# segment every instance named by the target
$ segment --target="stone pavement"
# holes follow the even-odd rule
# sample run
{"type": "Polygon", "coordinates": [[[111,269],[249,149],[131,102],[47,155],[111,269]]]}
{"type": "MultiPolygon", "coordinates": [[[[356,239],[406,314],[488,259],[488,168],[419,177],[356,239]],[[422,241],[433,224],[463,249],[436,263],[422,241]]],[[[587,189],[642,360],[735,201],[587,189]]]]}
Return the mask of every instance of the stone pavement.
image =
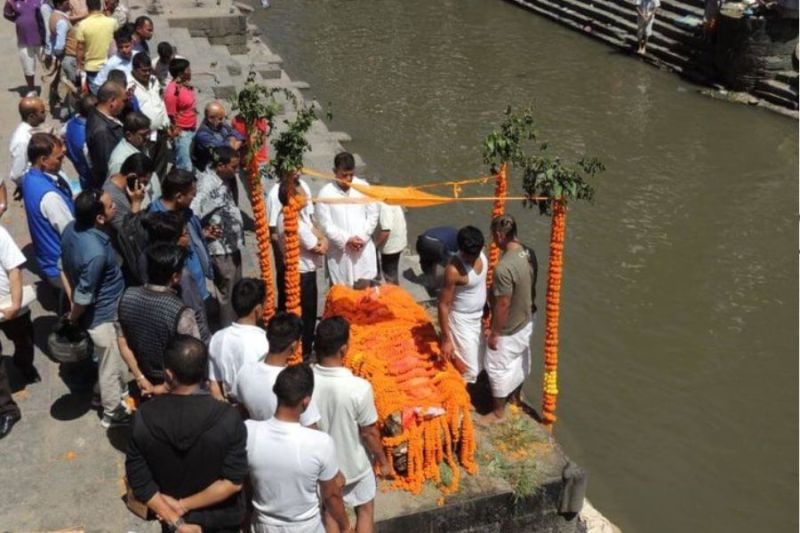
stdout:
{"type": "MultiPolygon", "coordinates": [[[[53,303],[49,302],[37,276],[29,270],[34,264],[25,215],[20,203],[11,201],[9,211],[0,219],[29,259],[24,275],[25,283],[36,285],[41,298],[32,307],[36,340],[35,364],[43,381],[26,387],[8,359],[14,397],[22,410],[22,418],[9,436],[0,442],[0,531],[53,531],[73,528],[78,530],[148,532],[161,530],[156,523],[144,522],[128,511],[121,498],[125,448],[129,434],[128,428],[102,429],[97,412],[90,408],[90,391],[86,368],[69,368],[50,359],[42,350],[55,319],[53,303]]],[[[180,53],[192,60],[199,97],[199,110],[211,99],[230,97],[242,85],[249,69],[257,69],[259,81],[268,85],[286,87],[299,96],[306,84],[292,81],[280,68],[280,59],[250,34],[252,28],[244,29],[245,19],[232,20],[240,13],[229,3],[200,9],[194,0],[157,1],[148,3],[147,12],[154,20],[156,31],[150,48],[163,39],[177,44],[180,53]],[[213,27],[233,23],[233,34],[213,36],[213,27]]],[[[17,56],[14,25],[3,21],[0,25],[0,54],[7,59],[7,68],[1,82],[5,90],[0,91],[0,172],[5,176],[11,163],[7,148],[12,131],[19,122],[17,107],[23,79],[17,56]]],[[[309,136],[314,149],[306,159],[306,165],[325,170],[330,168],[334,154],[340,151],[348,135],[329,131],[319,122],[309,136]]],[[[256,275],[255,238],[251,227],[246,236],[249,252],[245,254],[245,274],[256,275]]],[[[427,298],[420,287],[404,280],[403,285],[421,299],[427,298]]],[[[406,256],[400,270],[418,270],[414,257],[406,256]]],[[[131,19],[145,13],[145,6],[131,4],[131,19]]],[[[2,356],[9,359],[13,347],[3,336],[2,356]]],[[[241,206],[249,214],[250,205],[241,186],[241,206]]],[[[308,180],[316,193],[323,183],[316,180],[308,180]]],[[[65,168],[72,177],[76,174],[67,161],[65,168]]],[[[278,128],[285,115],[276,120],[278,128]]]]}

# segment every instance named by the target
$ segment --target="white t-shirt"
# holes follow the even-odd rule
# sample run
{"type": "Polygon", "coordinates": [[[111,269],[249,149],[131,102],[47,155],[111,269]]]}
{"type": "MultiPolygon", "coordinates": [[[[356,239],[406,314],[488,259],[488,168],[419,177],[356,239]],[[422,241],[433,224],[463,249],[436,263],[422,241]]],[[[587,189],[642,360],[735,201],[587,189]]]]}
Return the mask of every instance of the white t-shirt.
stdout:
{"type": "Polygon", "coordinates": [[[236,377],[239,371],[246,363],[260,361],[270,351],[265,331],[256,326],[233,323],[228,327],[216,332],[211,339],[209,346],[209,379],[220,382],[226,395],[231,395],[235,397],[236,383],[236,377]]]}
{"type": "Polygon", "coordinates": [[[406,222],[402,206],[394,206],[381,203],[380,207],[379,222],[380,230],[384,231],[389,230],[389,236],[380,250],[382,254],[393,254],[402,252],[407,247],[407,235],[406,222]]]}
{"type": "Polygon", "coordinates": [[[320,429],[331,435],[336,445],[338,462],[347,484],[358,481],[372,472],[372,466],[360,437],[360,428],[374,424],[378,418],[371,385],[364,379],[354,376],[350,370],[344,367],[326,367],[314,365],[315,384],[313,396],[320,411],[321,418],[319,425],[320,429]]]}
{"type": "MultiPolygon", "coordinates": [[[[280,183],[276,181],[268,192],[266,201],[267,207],[268,227],[277,227],[277,222],[278,214],[282,212],[283,207],[279,199],[279,189],[280,183]]],[[[304,207],[302,213],[308,217],[309,221],[314,214],[314,204],[310,199],[312,198],[310,188],[303,179],[298,179],[307,199],[306,205],[304,207]]]]}
{"type": "Polygon", "coordinates": [[[4,226],[0,226],[0,268],[0,299],[10,295],[10,282],[8,276],[8,271],[20,267],[27,260],[4,226]]]}
{"type": "Polygon", "coordinates": [[[18,183],[28,168],[27,149],[34,128],[29,124],[25,122],[21,122],[13,131],[9,145],[12,163],[9,173],[9,177],[14,183],[18,183]]]}
{"type": "Polygon", "coordinates": [[[258,523],[276,526],[295,526],[290,531],[315,532],[324,532],[320,515],[320,502],[317,490],[318,482],[332,480],[339,471],[334,443],[330,436],[320,431],[304,428],[300,424],[280,421],[273,418],[266,421],[247,420],[247,454],[250,478],[253,486],[253,503],[256,513],[254,518],[258,523]]]}
{"type": "MultiPolygon", "coordinates": [[[[309,251],[319,244],[319,240],[313,231],[313,227],[311,221],[303,211],[299,217],[299,232],[300,250],[299,269],[300,273],[313,272],[322,267],[323,256],[309,251]]],[[[283,212],[278,214],[276,225],[278,233],[278,240],[285,257],[285,231],[283,219],[283,212]]]]}
{"type": "MultiPolygon", "coordinates": [[[[242,366],[236,378],[235,397],[246,407],[251,419],[263,421],[272,418],[277,408],[277,397],[273,391],[274,385],[278,375],[285,367],[270,365],[262,361],[248,363],[242,366]]],[[[306,427],[318,423],[320,419],[320,414],[313,398],[305,412],[300,416],[300,423],[306,427]]]]}

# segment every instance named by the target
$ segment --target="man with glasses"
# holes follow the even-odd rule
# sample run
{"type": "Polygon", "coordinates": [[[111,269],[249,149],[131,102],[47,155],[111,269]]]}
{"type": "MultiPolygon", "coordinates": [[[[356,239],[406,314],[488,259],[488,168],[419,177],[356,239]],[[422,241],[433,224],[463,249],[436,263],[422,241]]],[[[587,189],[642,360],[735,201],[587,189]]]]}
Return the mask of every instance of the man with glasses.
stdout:
{"type": "MultiPolygon", "coordinates": [[[[108,175],[112,176],[120,172],[121,167],[130,156],[139,153],[149,155],[151,140],[151,120],[141,112],[130,112],[123,118],[123,137],[112,151],[108,164],[108,175]]],[[[147,197],[153,199],[161,196],[160,182],[157,174],[154,172],[148,183],[147,197]]]]}

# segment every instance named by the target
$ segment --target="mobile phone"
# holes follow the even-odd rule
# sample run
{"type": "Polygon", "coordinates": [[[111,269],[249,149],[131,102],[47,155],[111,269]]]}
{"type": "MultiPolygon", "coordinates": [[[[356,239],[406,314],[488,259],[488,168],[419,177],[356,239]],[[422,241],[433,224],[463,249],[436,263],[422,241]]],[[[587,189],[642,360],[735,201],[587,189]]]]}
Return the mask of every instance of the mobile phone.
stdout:
{"type": "Polygon", "coordinates": [[[138,177],[134,174],[129,174],[126,178],[127,184],[127,188],[132,191],[136,190],[138,187],[138,177]]]}

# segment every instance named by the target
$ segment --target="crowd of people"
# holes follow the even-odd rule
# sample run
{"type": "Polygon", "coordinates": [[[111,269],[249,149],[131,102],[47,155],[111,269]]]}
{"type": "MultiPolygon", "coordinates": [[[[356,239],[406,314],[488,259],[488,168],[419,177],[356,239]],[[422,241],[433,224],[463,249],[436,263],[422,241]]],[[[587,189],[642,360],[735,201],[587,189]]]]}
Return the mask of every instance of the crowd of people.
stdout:
{"type": "MultiPolygon", "coordinates": [[[[360,288],[400,281],[399,260],[407,242],[404,208],[362,201],[354,156],[344,151],[333,159],[335,179],[321,188],[314,202],[309,185],[296,173],[277,176],[265,197],[277,275],[277,315],[262,325],[266,288],[261,280],[242,276],[245,218],[239,206],[238,175],[250,156],[267,164],[266,120],[254,124],[264,146],[254,155],[241,117],[229,121],[220,101],[208,104],[199,118],[189,59],[177,56],[170,43],[159,43],[155,60],[149,54],[154,24],[145,16],[128,23],[127,12],[115,1],[85,0],[9,0],[4,14],[16,23],[28,94],[18,102],[20,122],[11,135],[9,177],[0,184],[0,216],[15,199],[25,210],[34,258],[28,265],[55,298],[59,323],[85,333],[91,340],[91,358],[98,372],[92,399],[103,427],[132,426],[126,469],[132,497],[144,503],[169,531],[238,531],[243,524],[258,532],[352,530],[345,506],[356,509],[356,531],[372,531],[377,470],[384,477],[393,475],[382,446],[372,388],[343,365],[349,342],[349,323],[339,316],[318,321],[318,272],[323,270],[330,283],[360,288]],[[85,92],[62,128],[46,127],[48,109],[34,87],[35,60],[42,55],[85,92]],[[301,316],[285,313],[285,231],[282,211],[294,194],[306,197],[299,217],[301,316]],[[302,345],[303,363],[289,368],[288,359],[302,345]],[[66,156],[78,175],[69,177],[62,167],[66,156]],[[39,21],[50,7],[45,26],[30,23],[31,11],[39,21]]],[[[495,270],[492,294],[486,295],[487,260],[483,233],[475,227],[430,229],[416,242],[429,286],[438,295],[443,357],[453,361],[470,384],[486,369],[495,399],[494,420],[502,419],[506,401],[515,399],[530,367],[529,343],[534,319],[535,256],[518,241],[514,219],[506,215],[492,221],[492,239],[504,252],[495,270]],[[490,310],[494,318],[487,337],[481,321],[490,310]]],[[[21,269],[26,259],[6,229],[0,226],[0,328],[14,345],[13,362],[28,384],[37,382],[30,304],[35,297],[32,287],[23,285],[21,269]]],[[[0,438],[7,436],[22,414],[12,398],[6,368],[0,363],[0,438]]]]}

